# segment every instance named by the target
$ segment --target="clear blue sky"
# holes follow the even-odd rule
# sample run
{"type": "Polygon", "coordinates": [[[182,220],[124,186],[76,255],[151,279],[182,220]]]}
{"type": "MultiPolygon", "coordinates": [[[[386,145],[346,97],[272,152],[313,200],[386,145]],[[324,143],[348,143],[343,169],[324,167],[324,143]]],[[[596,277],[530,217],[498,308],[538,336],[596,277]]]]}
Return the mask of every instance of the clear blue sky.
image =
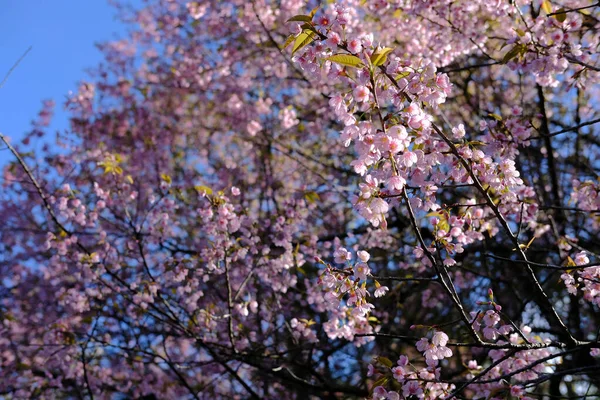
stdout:
{"type": "MultiPolygon", "coordinates": [[[[52,129],[63,129],[67,127],[65,114],[62,109],[65,97],[70,90],[75,91],[79,80],[86,78],[85,70],[96,65],[102,58],[94,44],[124,36],[126,27],[115,18],[117,11],[104,0],[0,0],[0,80],[27,48],[32,45],[32,50],[12,74],[0,92],[0,132],[10,137],[16,144],[30,127],[30,122],[41,108],[42,99],[54,99],[57,105],[52,129]]],[[[4,165],[10,155],[7,151],[0,151],[0,167],[4,165]]],[[[138,0],[133,4],[140,4],[138,0]]]]}

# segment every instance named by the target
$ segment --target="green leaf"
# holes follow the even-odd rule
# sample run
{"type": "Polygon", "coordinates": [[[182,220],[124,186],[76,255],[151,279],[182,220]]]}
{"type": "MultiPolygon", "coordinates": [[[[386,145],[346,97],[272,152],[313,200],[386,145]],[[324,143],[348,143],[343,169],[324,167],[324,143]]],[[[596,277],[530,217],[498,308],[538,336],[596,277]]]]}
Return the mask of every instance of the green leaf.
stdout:
{"type": "Polygon", "coordinates": [[[64,342],[69,345],[74,345],[76,342],[76,337],[74,333],[70,332],[63,332],[64,342]]]}
{"type": "Polygon", "coordinates": [[[547,0],[543,0],[541,6],[541,7],[546,13],[547,14],[551,14],[552,12],[552,7],[549,1],[547,0]]]}
{"type": "Polygon", "coordinates": [[[167,184],[171,184],[172,183],[172,179],[169,175],[165,174],[161,174],[161,179],[167,183],[167,184]]]}
{"type": "Polygon", "coordinates": [[[309,191],[304,193],[304,197],[308,203],[312,204],[320,200],[319,194],[313,191],[309,191]]]}
{"type": "Polygon", "coordinates": [[[516,44],[512,49],[507,52],[503,58],[502,63],[505,64],[509,62],[511,60],[519,55],[523,55],[526,51],[526,46],[523,44],[516,44]]]}
{"type": "Polygon", "coordinates": [[[368,319],[369,322],[377,323],[380,321],[376,318],[378,317],[373,316],[369,316],[368,319]]]}
{"type": "Polygon", "coordinates": [[[296,15],[287,20],[286,22],[310,22],[312,21],[312,17],[311,16],[303,15],[296,15]]]}
{"type": "Polygon", "coordinates": [[[500,115],[493,113],[489,113],[488,116],[498,121],[502,121],[502,117],[500,115]]]}
{"type": "Polygon", "coordinates": [[[292,49],[292,55],[296,53],[297,51],[314,41],[314,36],[312,32],[308,31],[308,32],[305,30],[297,36],[292,49]]]}
{"type": "Polygon", "coordinates": [[[25,363],[20,362],[16,364],[16,370],[18,371],[22,371],[29,370],[31,366],[25,363]]]}
{"type": "Polygon", "coordinates": [[[393,362],[388,358],[380,356],[377,359],[379,363],[383,364],[384,365],[389,368],[390,368],[393,366],[393,362]]]}
{"type": "Polygon", "coordinates": [[[406,77],[410,75],[410,72],[408,71],[404,71],[396,75],[395,79],[398,80],[399,80],[406,77]]]}
{"type": "Polygon", "coordinates": [[[301,25],[301,27],[303,30],[307,30],[315,33],[319,33],[318,32],[314,26],[312,24],[308,23],[305,23],[301,25]]]}
{"type": "MultiPolygon", "coordinates": [[[[566,266],[569,267],[573,267],[577,266],[577,265],[573,259],[569,256],[568,255],[567,262],[566,266]]],[[[573,271],[571,270],[567,270],[568,273],[570,273],[573,271]]]]}
{"type": "Polygon", "coordinates": [[[361,59],[355,56],[347,54],[336,54],[326,59],[339,64],[351,67],[358,67],[362,66],[362,62],[361,59]]]}
{"type": "Polygon", "coordinates": [[[385,47],[381,49],[378,49],[372,54],[370,58],[372,65],[376,67],[382,65],[386,62],[388,54],[392,52],[395,49],[387,47],[385,47]]]}
{"type": "Polygon", "coordinates": [[[384,386],[389,380],[389,378],[385,376],[383,376],[374,382],[372,386],[373,389],[378,386],[384,386]]]}
{"type": "Polygon", "coordinates": [[[137,90],[141,93],[144,98],[147,98],[149,90],[149,89],[146,85],[145,87],[137,88],[137,90]]]}
{"type": "Polygon", "coordinates": [[[212,195],[213,193],[213,191],[210,187],[202,185],[199,185],[194,187],[199,193],[204,193],[207,195],[212,195]]]}
{"type": "Polygon", "coordinates": [[[444,214],[441,213],[436,211],[434,211],[427,214],[426,213],[426,217],[434,217],[441,218],[445,217],[444,214]]]}
{"type": "Polygon", "coordinates": [[[311,19],[315,16],[318,11],[320,7],[321,6],[316,6],[316,7],[312,9],[309,15],[311,18],[311,19]]]}
{"type": "Polygon", "coordinates": [[[285,49],[294,41],[295,37],[294,35],[290,35],[286,40],[280,47],[282,50],[285,49]]]}
{"type": "Polygon", "coordinates": [[[467,145],[474,148],[474,147],[478,146],[482,146],[487,145],[487,143],[482,141],[476,140],[472,140],[474,141],[470,141],[466,142],[467,145]]]}
{"type": "Polygon", "coordinates": [[[567,16],[564,8],[562,8],[558,10],[554,16],[558,21],[562,23],[563,22],[566,20],[567,16]]]}

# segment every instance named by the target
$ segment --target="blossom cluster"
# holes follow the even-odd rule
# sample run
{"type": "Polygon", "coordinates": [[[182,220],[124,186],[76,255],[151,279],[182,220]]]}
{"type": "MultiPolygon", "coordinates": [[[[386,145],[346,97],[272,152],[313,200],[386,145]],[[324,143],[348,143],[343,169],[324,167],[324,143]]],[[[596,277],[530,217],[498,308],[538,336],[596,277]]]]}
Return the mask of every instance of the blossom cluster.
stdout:
{"type": "MultiPolygon", "coordinates": [[[[326,264],[326,268],[321,273],[319,280],[325,292],[325,302],[329,305],[328,310],[331,314],[329,320],[323,324],[325,331],[330,338],[343,338],[361,345],[373,340],[372,334],[378,330],[377,326],[373,327],[371,323],[370,314],[374,306],[368,299],[371,295],[367,287],[367,281],[370,277],[371,273],[368,263],[370,256],[368,252],[361,250],[356,253],[358,258],[354,264],[351,263],[352,255],[347,249],[340,247],[335,250],[334,255],[335,264],[345,265],[342,269],[326,264]]],[[[382,286],[379,282],[374,281],[375,289],[373,293],[374,297],[381,297],[389,290],[387,286],[382,286]]]]}
{"type": "Polygon", "coordinates": [[[569,258],[569,266],[573,267],[574,271],[567,270],[560,276],[567,289],[571,295],[577,295],[580,290],[585,300],[600,306],[600,266],[592,265],[588,266],[590,260],[586,252],[580,252],[575,255],[574,259],[569,258]]]}

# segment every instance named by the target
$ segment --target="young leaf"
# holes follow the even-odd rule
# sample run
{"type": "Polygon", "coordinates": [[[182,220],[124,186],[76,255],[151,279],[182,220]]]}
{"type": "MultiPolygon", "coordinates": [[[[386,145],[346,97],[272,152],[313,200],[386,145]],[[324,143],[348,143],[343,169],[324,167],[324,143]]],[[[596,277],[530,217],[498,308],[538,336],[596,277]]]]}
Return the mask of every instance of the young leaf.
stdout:
{"type": "Polygon", "coordinates": [[[319,33],[318,32],[314,26],[311,24],[309,23],[305,23],[301,25],[301,28],[304,30],[308,30],[315,33],[319,33]]]}
{"type": "Polygon", "coordinates": [[[280,48],[283,49],[281,50],[285,49],[294,41],[295,37],[294,35],[290,35],[286,40],[283,45],[282,44],[280,48]]]}
{"type": "Polygon", "coordinates": [[[172,183],[172,179],[169,175],[165,174],[161,174],[161,179],[167,183],[167,184],[171,184],[172,183]]]}
{"type": "Polygon", "coordinates": [[[389,378],[385,376],[383,376],[377,380],[372,384],[372,388],[374,388],[378,386],[384,386],[389,380],[389,378]]]}
{"type": "Polygon", "coordinates": [[[505,64],[509,62],[511,60],[519,55],[524,53],[526,51],[526,47],[522,44],[516,44],[512,49],[507,52],[503,58],[502,63],[505,64]]]}
{"type": "Polygon", "coordinates": [[[351,67],[358,67],[362,66],[362,62],[361,59],[355,56],[347,54],[337,54],[327,58],[327,60],[329,60],[338,64],[351,67]]]}
{"type": "Polygon", "coordinates": [[[397,80],[401,80],[399,79],[405,78],[410,75],[410,72],[408,71],[404,71],[395,76],[396,81],[397,80]]]}
{"type": "Polygon", "coordinates": [[[388,358],[380,356],[377,359],[377,361],[389,368],[390,368],[394,365],[392,361],[388,358]]]}
{"type": "Polygon", "coordinates": [[[316,14],[320,7],[321,6],[316,6],[316,7],[312,9],[309,15],[311,18],[312,19],[316,14]]]}
{"type": "Polygon", "coordinates": [[[210,187],[202,185],[199,185],[194,187],[200,194],[204,193],[207,195],[211,195],[213,194],[213,190],[210,187]]]}
{"type": "Polygon", "coordinates": [[[567,16],[564,8],[560,8],[554,16],[558,21],[562,23],[563,22],[566,20],[567,16]]]}
{"type": "Polygon", "coordinates": [[[385,47],[381,49],[378,49],[372,54],[370,58],[372,65],[376,67],[382,65],[386,62],[388,54],[392,52],[394,49],[387,47],[385,47]]]}
{"type": "Polygon", "coordinates": [[[304,197],[307,202],[311,204],[316,202],[320,200],[320,196],[316,192],[312,191],[309,191],[304,193],[304,197]]]}
{"type": "Polygon", "coordinates": [[[380,321],[376,318],[378,317],[373,316],[369,316],[368,319],[369,322],[377,323],[380,321]]]}
{"type": "Polygon", "coordinates": [[[549,1],[547,0],[543,0],[541,6],[541,7],[546,13],[547,14],[551,14],[552,12],[552,7],[549,1]]]}
{"type": "Polygon", "coordinates": [[[287,20],[286,22],[310,22],[312,21],[312,17],[311,16],[303,15],[296,15],[287,20]]]}
{"type": "Polygon", "coordinates": [[[292,55],[302,48],[311,43],[314,39],[313,33],[305,30],[301,34],[297,36],[292,49],[292,55]]]}

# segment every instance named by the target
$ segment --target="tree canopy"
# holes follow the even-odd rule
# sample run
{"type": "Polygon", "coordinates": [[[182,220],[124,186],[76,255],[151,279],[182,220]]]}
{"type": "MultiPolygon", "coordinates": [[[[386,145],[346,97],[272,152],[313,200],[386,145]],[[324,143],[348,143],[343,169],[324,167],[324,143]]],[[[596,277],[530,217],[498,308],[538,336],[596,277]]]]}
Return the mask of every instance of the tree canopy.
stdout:
{"type": "Polygon", "coordinates": [[[148,0],[142,9],[116,6],[131,30],[124,39],[99,45],[106,58],[65,102],[70,114],[68,132],[49,132],[54,104],[47,101],[23,143],[13,143],[3,134],[3,154],[12,157],[2,174],[0,199],[0,394],[3,398],[156,399],[305,399],[480,399],[597,398],[600,394],[600,118],[599,2],[589,0],[347,0],[343,1],[265,0],[148,0]]]}

